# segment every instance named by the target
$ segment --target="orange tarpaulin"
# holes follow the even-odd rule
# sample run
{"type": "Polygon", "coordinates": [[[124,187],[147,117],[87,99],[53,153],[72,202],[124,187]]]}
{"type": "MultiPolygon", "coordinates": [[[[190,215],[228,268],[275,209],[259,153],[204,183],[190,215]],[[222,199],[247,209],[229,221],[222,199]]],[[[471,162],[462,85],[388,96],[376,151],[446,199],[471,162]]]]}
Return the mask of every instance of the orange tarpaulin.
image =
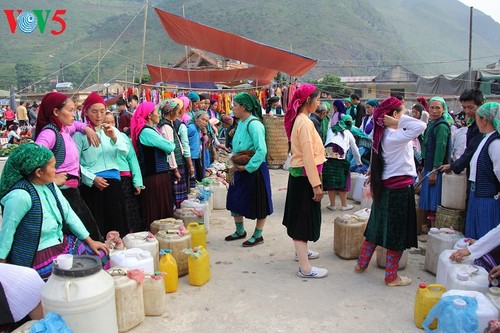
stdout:
{"type": "Polygon", "coordinates": [[[242,61],[256,66],[268,68],[283,72],[292,76],[302,76],[316,64],[316,60],[264,44],[233,34],[226,32],[201,24],[186,19],[162,10],[155,8],[164,27],[170,37],[177,43],[197,48],[235,60],[242,61]]]}
{"type": "Polygon", "coordinates": [[[278,72],[275,70],[258,67],[254,67],[241,69],[221,70],[188,70],[175,68],[147,65],[151,77],[154,82],[228,82],[246,80],[254,80],[259,82],[257,83],[269,84],[278,72]]]}

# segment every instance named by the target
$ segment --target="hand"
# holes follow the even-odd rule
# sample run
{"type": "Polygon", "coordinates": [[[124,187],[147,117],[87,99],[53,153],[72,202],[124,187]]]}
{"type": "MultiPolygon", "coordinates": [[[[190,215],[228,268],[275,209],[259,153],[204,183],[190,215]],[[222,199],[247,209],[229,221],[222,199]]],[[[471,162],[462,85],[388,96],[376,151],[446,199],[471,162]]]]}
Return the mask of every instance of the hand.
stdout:
{"type": "Polygon", "coordinates": [[[231,129],[228,134],[231,138],[232,137],[234,136],[235,129],[231,129]]]}
{"type": "Polygon", "coordinates": [[[195,170],[193,166],[194,165],[190,165],[189,168],[190,176],[194,176],[195,172],[195,170]]]}
{"type": "Polygon", "coordinates": [[[89,144],[95,147],[99,147],[100,143],[100,141],[99,137],[95,131],[91,128],[87,126],[84,130],[88,140],[89,144]]]}
{"type": "Polygon", "coordinates": [[[176,180],[180,180],[181,178],[181,176],[177,168],[173,170],[174,176],[176,179],[176,180]]]}
{"type": "Polygon", "coordinates": [[[314,197],[312,199],[317,202],[321,201],[324,195],[323,191],[320,185],[313,187],[313,189],[314,197]]]}
{"type": "Polygon", "coordinates": [[[389,127],[393,126],[397,126],[399,122],[399,120],[393,117],[386,115],[385,115],[383,119],[383,122],[385,126],[389,127]]]}
{"type": "Polygon", "coordinates": [[[437,178],[437,173],[435,172],[429,175],[429,185],[434,186],[436,184],[437,178]]]}
{"type": "Polygon", "coordinates": [[[451,260],[459,263],[462,262],[463,258],[470,255],[470,251],[467,248],[463,248],[453,252],[450,257],[451,260]]]}
{"type": "Polygon", "coordinates": [[[369,186],[371,182],[371,174],[368,172],[366,175],[367,177],[364,182],[364,186],[369,186]]]}
{"type": "Polygon", "coordinates": [[[99,250],[101,250],[107,255],[109,254],[109,250],[108,246],[103,243],[96,241],[89,237],[85,239],[85,241],[89,247],[93,250],[96,255],[100,255],[99,250]]]}
{"type": "Polygon", "coordinates": [[[108,124],[104,124],[102,125],[106,136],[107,136],[111,139],[116,143],[117,138],[115,134],[113,126],[112,126],[108,124]]]}
{"type": "Polygon", "coordinates": [[[439,172],[443,173],[447,173],[451,172],[452,169],[451,168],[450,164],[446,164],[439,167],[439,172]]]}
{"type": "Polygon", "coordinates": [[[136,186],[134,191],[134,195],[138,196],[139,195],[140,195],[142,188],[140,186],[136,186]]]}
{"type": "Polygon", "coordinates": [[[55,185],[60,186],[65,185],[67,178],[67,173],[65,172],[61,172],[63,173],[57,173],[54,178],[54,181],[55,185]]]}
{"type": "Polygon", "coordinates": [[[105,179],[101,177],[97,176],[96,176],[93,181],[94,186],[101,191],[108,187],[109,185],[105,179]]]}
{"type": "Polygon", "coordinates": [[[500,265],[496,266],[490,271],[488,278],[490,283],[491,282],[493,278],[494,279],[496,278],[497,280],[500,276],[500,265]]]}

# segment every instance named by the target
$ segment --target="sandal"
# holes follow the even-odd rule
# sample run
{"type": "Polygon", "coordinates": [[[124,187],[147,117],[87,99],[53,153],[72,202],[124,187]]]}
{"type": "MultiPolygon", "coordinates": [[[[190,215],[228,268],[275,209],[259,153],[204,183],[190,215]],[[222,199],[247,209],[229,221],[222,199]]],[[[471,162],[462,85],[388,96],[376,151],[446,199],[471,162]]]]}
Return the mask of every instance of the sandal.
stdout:
{"type": "Polygon", "coordinates": [[[404,276],[400,276],[400,280],[397,282],[394,281],[389,283],[386,283],[387,286],[392,287],[403,286],[407,286],[411,284],[412,283],[412,279],[408,277],[404,276]]]}
{"type": "Polygon", "coordinates": [[[362,273],[367,269],[365,268],[360,267],[357,263],[354,268],[354,271],[357,273],[362,273]]]}

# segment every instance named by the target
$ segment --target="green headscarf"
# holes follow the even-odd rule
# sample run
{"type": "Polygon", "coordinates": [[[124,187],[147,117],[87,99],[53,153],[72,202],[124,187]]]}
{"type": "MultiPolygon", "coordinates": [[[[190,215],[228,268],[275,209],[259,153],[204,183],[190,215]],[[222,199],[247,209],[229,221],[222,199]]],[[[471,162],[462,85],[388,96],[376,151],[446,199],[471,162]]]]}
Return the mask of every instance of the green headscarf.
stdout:
{"type": "Polygon", "coordinates": [[[234,101],[243,106],[244,106],[246,110],[259,119],[262,120],[262,108],[258,100],[252,95],[246,92],[241,92],[236,95],[233,99],[233,101],[234,101]]]}
{"type": "Polygon", "coordinates": [[[454,120],[452,116],[449,114],[448,107],[445,101],[442,97],[436,96],[432,98],[431,98],[429,102],[429,106],[432,101],[439,101],[442,105],[444,109],[443,117],[444,119],[450,126],[454,124],[454,120]]]}
{"type": "Polygon", "coordinates": [[[494,102],[489,102],[480,106],[477,112],[478,115],[486,119],[491,123],[492,123],[496,131],[500,133],[500,103],[494,102]]]}
{"type": "Polygon", "coordinates": [[[351,116],[349,115],[344,115],[336,124],[332,126],[332,131],[335,133],[342,133],[344,130],[349,129],[351,128],[353,124],[353,120],[351,116]]]}
{"type": "Polygon", "coordinates": [[[51,150],[34,143],[24,143],[14,150],[9,156],[3,170],[0,180],[0,200],[9,192],[12,186],[20,180],[29,176],[33,171],[46,165],[49,160],[54,156],[51,150]]]}

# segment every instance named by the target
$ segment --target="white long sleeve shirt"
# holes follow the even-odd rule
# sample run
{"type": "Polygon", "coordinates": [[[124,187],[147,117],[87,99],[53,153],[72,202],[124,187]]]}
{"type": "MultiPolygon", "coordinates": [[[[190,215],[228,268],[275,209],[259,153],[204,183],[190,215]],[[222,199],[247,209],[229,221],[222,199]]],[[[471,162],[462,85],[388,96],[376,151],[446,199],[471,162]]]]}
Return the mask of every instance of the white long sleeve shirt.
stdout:
{"type": "MultiPolygon", "coordinates": [[[[492,161],[493,165],[493,170],[498,180],[500,181],[500,140],[496,140],[492,141],[488,147],[488,153],[492,161]]],[[[480,143],[473,156],[470,163],[470,173],[469,180],[474,181],[475,183],[476,179],[477,165],[479,155],[485,144],[488,139],[494,132],[489,132],[483,139],[480,143]]]]}
{"type": "Polygon", "coordinates": [[[402,115],[399,121],[398,127],[397,129],[385,128],[383,137],[381,143],[383,150],[382,154],[385,164],[382,179],[385,180],[395,176],[417,176],[415,165],[412,140],[416,138],[426,130],[426,124],[422,121],[406,115],[402,115]]]}
{"type": "Polygon", "coordinates": [[[472,257],[476,259],[479,258],[488,253],[500,245],[500,223],[498,226],[491,230],[486,234],[470,246],[468,247],[469,253],[470,251],[472,257]]]}

